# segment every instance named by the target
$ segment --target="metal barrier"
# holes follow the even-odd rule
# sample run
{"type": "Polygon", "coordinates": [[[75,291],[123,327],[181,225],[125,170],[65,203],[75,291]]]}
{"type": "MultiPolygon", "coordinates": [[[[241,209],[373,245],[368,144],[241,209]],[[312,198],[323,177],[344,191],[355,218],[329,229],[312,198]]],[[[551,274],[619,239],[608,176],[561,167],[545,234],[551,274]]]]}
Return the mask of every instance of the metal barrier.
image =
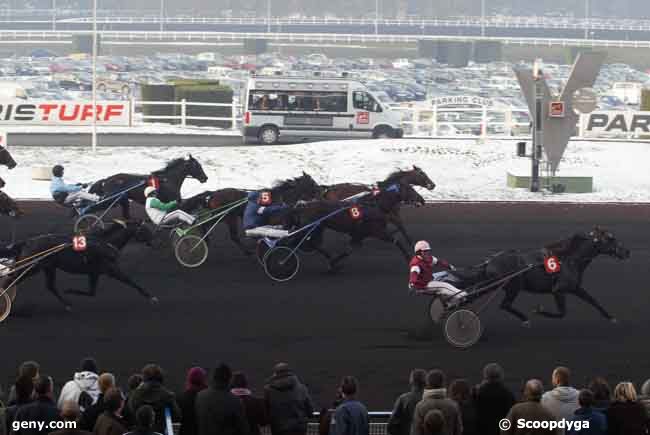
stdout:
{"type": "Polygon", "coordinates": [[[234,130],[239,128],[239,124],[242,120],[242,105],[237,103],[235,99],[230,103],[219,103],[193,102],[183,99],[179,101],[143,101],[131,100],[130,108],[131,112],[130,118],[131,120],[131,125],[141,125],[145,124],[147,120],[163,120],[180,121],[180,125],[184,127],[192,120],[213,121],[223,121],[230,122],[230,128],[234,130]],[[189,107],[227,107],[231,109],[231,116],[227,117],[197,116],[191,116],[187,114],[189,107]],[[180,107],[180,115],[145,115],[141,113],[144,106],[169,106],[180,107]]]}

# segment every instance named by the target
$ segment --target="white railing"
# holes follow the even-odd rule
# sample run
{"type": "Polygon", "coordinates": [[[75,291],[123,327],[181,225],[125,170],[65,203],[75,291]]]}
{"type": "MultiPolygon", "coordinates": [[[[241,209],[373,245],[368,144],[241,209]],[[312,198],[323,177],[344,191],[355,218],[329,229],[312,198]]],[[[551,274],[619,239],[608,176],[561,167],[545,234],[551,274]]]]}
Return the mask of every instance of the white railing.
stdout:
{"type": "Polygon", "coordinates": [[[131,115],[130,114],[131,125],[141,125],[151,120],[162,121],[179,121],[180,126],[184,127],[188,125],[188,121],[196,120],[199,121],[216,121],[229,122],[232,130],[238,129],[242,118],[242,106],[235,100],[229,103],[194,102],[183,99],[179,101],[146,101],[132,100],[130,105],[131,115]],[[230,108],[231,116],[226,117],[198,116],[188,115],[188,107],[225,107],[230,108]],[[165,106],[180,107],[180,115],[144,115],[144,106],[165,106]]]}

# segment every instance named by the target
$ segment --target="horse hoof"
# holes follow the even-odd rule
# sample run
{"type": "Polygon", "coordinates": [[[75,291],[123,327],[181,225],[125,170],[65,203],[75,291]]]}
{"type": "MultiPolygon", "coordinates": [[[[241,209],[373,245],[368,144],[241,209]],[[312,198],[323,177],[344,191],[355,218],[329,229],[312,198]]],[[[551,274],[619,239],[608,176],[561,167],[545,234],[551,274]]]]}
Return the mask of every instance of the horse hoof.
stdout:
{"type": "Polygon", "coordinates": [[[527,321],[522,322],[521,326],[525,328],[530,329],[532,325],[530,320],[525,320],[527,321]]]}
{"type": "Polygon", "coordinates": [[[153,305],[155,305],[159,303],[159,299],[157,297],[153,296],[151,297],[150,298],[150,303],[153,305]]]}

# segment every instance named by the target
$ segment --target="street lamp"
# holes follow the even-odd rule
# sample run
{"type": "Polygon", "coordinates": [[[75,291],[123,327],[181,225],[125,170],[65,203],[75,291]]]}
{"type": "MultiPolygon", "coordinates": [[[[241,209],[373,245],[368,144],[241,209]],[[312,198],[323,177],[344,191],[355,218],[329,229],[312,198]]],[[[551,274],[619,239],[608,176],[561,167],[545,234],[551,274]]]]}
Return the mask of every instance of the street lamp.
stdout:
{"type": "Polygon", "coordinates": [[[160,23],[159,28],[160,32],[163,32],[164,28],[164,19],[165,15],[164,10],[164,0],[160,0],[160,9],[159,13],[160,19],[160,23]]]}
{"type": "Polygon", "coordinates": [[[589,39],[589,32],[590,6],[590,0],[585,0],[585,30],[584,28],[585,39],[589,39]]]}

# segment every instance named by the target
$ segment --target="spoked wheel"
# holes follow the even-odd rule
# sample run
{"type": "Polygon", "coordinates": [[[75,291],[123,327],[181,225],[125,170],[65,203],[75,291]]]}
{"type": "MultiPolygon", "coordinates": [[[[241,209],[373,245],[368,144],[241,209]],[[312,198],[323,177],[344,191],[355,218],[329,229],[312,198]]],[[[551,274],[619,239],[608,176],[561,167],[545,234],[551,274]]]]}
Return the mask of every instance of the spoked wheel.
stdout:
{"type": "Polygon", "coordinates": [[[300,263],[298,257],[292,249],[284,246],[276,246],[267,252],[264,258],[264,266],[266,274],[272,279],[278,282],[284,282],[293,278],[298,271],[300,263]]]}
{"type": "Polygon", "coordinates": [[[12,301],[11,303],[11,298],[7,291],[5,294],[3,289],[0,288],[0,293],[2,293],[2,296],[0,296],[0,322],[4,321],[9,315],[11,311],[12,301]]]}
{"type": "Polygon", "coordinates": [[[75,233],[87,233],[91,230],[96,229],[104,229],[104,222],[98,216],[91,214],[87,214],[79,217],[75,222],[74,229],[75,233]]]}
{"type": "Polygon", "coordinates": [[[264,259],[266,255],[271,248],[268,245],[263,239],[259,239],[256,244],[256,256],[259,262],[263,267],[265,266],[264,259]]]}
{"type": "Polygon", "coordinates": [[[180,238],[176,244],[174,249],[175,255],[179,263],[184,266],[190,268],[194,268],[203,264],[206,260],[208,256],[208,247],[206,242],[200,237],[195,235],[189,234],[180,238]]]}
{"type": "Polygon", "coordinates": [[[440,323],[445,311],[445,307],[440,297],[433,297],[429,305],[428,310],[428,314],[432,322],[436,324],[440,323]]]}
{"type": "Polygon", "coordinates": [[[447,341],[455,347],[463,348],[467,348],[477,343],[481,336],[482,332],[481,321],[477,314],[472,311],[465,309],[458,309],[450,314],[446,319],[444,323],[444,331],[447,341]]]}

